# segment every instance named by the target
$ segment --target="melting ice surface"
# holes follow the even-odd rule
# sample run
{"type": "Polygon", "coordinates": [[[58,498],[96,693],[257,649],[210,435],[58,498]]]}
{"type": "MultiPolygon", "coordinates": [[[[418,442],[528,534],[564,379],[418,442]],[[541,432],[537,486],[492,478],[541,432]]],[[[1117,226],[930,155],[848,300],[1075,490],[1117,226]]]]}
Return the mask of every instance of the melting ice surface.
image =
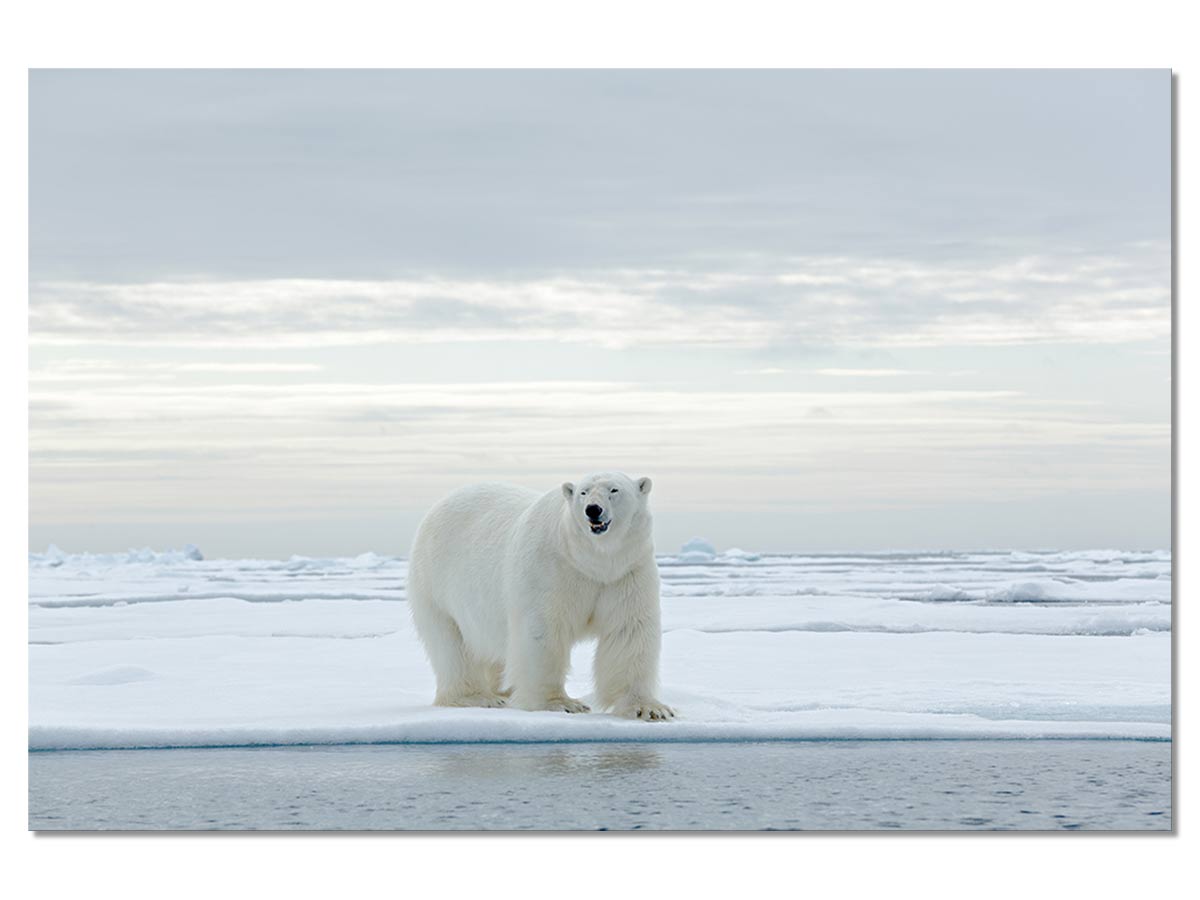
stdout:
{"type": "MultiPolygon", "coordinates": [[[[663,623],[662,697],[681,713],[672,723],[641,723],[607,715],[431,708],[434,683],[405,604],[405,560],[368,553],[351,559],[207,560],[197,550],[68,555],[54,549],[30,557],[30,749],[162,747],[374,742],[991,738],[1170,738],[1171,558],[1166,551],[903,553],[866,555],[775,555],[716,549],[697,538],[675,555],[661,556],[663,623]]],[[[590,645],[576,647],[568,689],[577,696],[590,696],[590,645]]]]}

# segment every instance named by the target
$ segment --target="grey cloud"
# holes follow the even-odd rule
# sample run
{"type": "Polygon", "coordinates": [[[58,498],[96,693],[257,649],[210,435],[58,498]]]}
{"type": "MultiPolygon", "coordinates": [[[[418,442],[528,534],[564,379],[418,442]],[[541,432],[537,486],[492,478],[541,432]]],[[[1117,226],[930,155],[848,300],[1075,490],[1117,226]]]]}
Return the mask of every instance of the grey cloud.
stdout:
{"type": "Polygon", "coordinates": [[[669,263],[692,267],[731,253],[779,255],[851,253],[933,259],[1086,247],[1105,251],[1130,241],[1169,239],[1170,74],[1165,70],[1085,71],[87,71],[35,70],[30,84],[31,268],[35,279],[136,281],[185,275],[230,279],[281,277],[388,279],[436,271],[454,275],[669,263]]]}

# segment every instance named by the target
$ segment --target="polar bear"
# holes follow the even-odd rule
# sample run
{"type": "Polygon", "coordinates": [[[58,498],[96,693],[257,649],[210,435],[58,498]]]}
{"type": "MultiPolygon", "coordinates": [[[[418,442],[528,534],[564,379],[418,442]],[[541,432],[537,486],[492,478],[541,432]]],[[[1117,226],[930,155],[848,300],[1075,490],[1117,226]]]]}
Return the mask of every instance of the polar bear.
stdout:
{"type": "Polygon", "coordinates": [[[673,719],[675,712],[656,698],[661,635],[658,572],[654,556],[648,500],[652,479],[602,472],[543,494],[507,484],[485,483],[459,489],[442,500],[421,520],[409,563],[408,601],[437,680],[436,706],[511,706],[522,709],[588,712],[590,707],[566,694],[565,681],[573,644],[590,637],[598,640],[594,663],[596,704],[619,715],[646,720],[673,719]]]}

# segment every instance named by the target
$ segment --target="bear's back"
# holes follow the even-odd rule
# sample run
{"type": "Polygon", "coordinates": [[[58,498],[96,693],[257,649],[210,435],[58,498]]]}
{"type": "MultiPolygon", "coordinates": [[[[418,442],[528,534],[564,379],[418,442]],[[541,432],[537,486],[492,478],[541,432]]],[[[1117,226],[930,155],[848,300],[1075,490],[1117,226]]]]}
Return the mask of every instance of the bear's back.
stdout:
{"type": "Polygon", "coordinates": [[[501,547],[521,514],[539,498],[539,494],[526,488],[500,483],[479,483],[457,489],[435,504],[419,525],[411,557],[415,561],[427,554],[442,556],[447,553],[487,556],[490,548],[501,547]]]}

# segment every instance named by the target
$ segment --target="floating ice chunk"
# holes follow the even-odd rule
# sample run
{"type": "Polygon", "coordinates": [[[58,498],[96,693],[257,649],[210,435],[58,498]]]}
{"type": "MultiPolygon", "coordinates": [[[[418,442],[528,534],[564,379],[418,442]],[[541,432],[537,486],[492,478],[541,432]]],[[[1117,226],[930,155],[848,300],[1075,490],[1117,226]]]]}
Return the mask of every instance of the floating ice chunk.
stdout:
{"type": "Polygon", "coordinates": [[[936,602],[956,602],[969,601],[977,599],[965,590],[944,584],[936,584],[917,599],[936,602]]]}
{"type": "Polygon", "coordinates": [[[992,591],[986,595],[986,599],[996,602],[1032,602],[1045,601],[1049,596],[1045,585],[1037,582],[1023,582],[1009,585],[1003,588],[992,591]]]}
{"type": "Polygon", "coordinates": [[[716,557],[717,551],[711,543],[701,537],[694,537],[683,545],[680,552],[679,559],[686,562],[706,562],[711,561],[716,557]]]}
{"type": "Polygon", "coordinates": [[[38,564],[50,567],[54,567],[61,566],[67,558],[66,554],[54,544],[50,544],[44,554],[30,554],[30,563],[38,566],[38,564]]]}
{"type": "Polygon", "coordinates": [[[202,561],[204,556],[196,545],[189,543],[184,545],[182,553],[185,558],[197,561],[202,561]]]}
{"type": "MultiPolygon", "coordinates": [[[[125,554],[67,554],[54,549],[30,557],[29,656],[30,747],[37,749],[373,741],[716,740],[912,738],[1082,737],[1171,739],[1170,582],[1154,578],[1170,571],[1170,557],[1125,563],[1080,559],[1078,552],[1031,554],[1035,562],[1010,559],[1009,553],[813,555],[771,553],[750,564],[701,540],[684,548],[703,561],[663,557],[663,699],[681,710],[671,726],[652,727],[611,717],[432,707],[434,677],[403,602],[406,561],[397,557],[295,558],[296,572],[284,560],[190,560],[179,549],[143,564],[125,554]],[[986,602],[994,597],[1027,598],[1045,589],[1040,602],[986,602]],[[929,597],[967,601],[912,603],[929,597]]],[[[572,694],[586,699],[592,689],[590,647],[581,644],[573,654],[572,694]]]]}
{"type": "Polygon", "coordinates": [[[720,555],[726,559],[739,560],[749,562],[756,561],[761,558],[759,554],[751,553],[738,548],[730,548],[720,555]]]}

